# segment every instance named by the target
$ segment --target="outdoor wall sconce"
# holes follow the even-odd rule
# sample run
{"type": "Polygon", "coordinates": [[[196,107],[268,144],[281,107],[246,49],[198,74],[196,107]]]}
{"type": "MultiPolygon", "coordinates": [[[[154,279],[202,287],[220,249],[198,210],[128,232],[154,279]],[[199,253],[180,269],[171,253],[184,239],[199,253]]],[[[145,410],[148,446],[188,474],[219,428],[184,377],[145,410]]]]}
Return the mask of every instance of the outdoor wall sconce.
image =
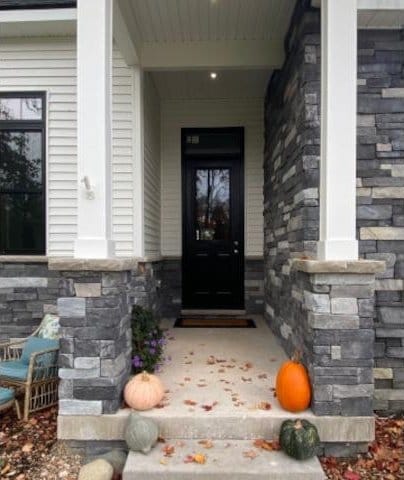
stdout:
{"type": "Polygon", "coordinates": [[[91,186],[88,176],[84,176],[81,181],[84,183],[86,191],[86,198],[90,200],[93,200],[95,197],[95,193],[91,186]]]}

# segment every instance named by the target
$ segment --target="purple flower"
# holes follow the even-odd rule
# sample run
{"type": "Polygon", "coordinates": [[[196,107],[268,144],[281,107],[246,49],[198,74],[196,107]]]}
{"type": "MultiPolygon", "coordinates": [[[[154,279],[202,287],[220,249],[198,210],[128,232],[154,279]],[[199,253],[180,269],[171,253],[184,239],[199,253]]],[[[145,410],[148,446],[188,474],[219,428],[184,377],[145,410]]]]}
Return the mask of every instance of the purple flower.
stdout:
{"type": "Polygon", "coordinates": [[[157,345],[157,344],[156,340],[152,340],[150,343],[150,344],[152,347],[156,347],[157,345]]]}
{"type": "Polygon", "coordinates": [[[150,348],[149,351],[150,354],[153,355],[157,352],[156,351],[155,348],[150,348]]]}

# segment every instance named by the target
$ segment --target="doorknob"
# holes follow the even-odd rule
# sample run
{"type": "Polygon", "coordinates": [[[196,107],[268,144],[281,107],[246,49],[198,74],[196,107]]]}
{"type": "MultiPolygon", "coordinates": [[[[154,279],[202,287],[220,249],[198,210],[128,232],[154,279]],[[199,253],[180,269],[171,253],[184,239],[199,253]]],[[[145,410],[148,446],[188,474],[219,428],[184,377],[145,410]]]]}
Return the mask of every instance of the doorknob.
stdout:
{"type": "Polygon", "coordinates": [[[233,253],[236,254],[240,253],[239,252],[238,249],[234,249],[233,253]]]}
{"type": "Polygon", "coordinates": [[[239,241],[236,240],[233,242],[235,244],[233,245],[237,247],[239,245],[239,241]]]}

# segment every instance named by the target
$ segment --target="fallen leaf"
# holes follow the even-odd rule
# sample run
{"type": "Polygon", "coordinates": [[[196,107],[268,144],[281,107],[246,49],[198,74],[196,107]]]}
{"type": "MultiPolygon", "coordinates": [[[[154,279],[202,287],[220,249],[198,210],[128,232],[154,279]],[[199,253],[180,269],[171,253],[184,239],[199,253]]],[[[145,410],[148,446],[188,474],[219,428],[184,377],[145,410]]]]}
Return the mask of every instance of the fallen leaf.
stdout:
{"type": "Polygon", "coordinates": [[[27,443],[23,446],[21,450],[22,450],[22,452],[26,453],[30,453],[32,450],[34,445],[32,444],[34,443],[29,442],[27,443]]]}
{"type": "Polygon", "coordinates": [[[214,402],[210,405],[206,404],[201,406],[201,408],[202,408],[206,411],[211,411],[213,408],[214,407],[219,403],[215,401],[216,402],[214,402]]]}
{"type": "Polygon", "coordinates": [[[203,448],[209,449],[213,447],[213,442],[210,440],[200,440],[198,443],[203,446],[203,448]]]}
{"type": "Polygon", "coordinates": [[[193,463],[194,461],[194,456],[192,455],[188,455],[184,458],[183,463],[193,463]]]}
{"type": "Polygon", "coordinates": [[[184,402],[184,404],[189,406],[193,406],[197,405],[197,402],[189,399],[185,400],[184,400],[183,404],[184,402]]]}
{"type": "Polygon", "coordinates": [[[261,449],[268,451],[277,451],[281,449],[281,448],[278,441],[270,441],[263,439],[256,439],[253,443],[254,446],[261,449]]]}
{"type": "Polygon", "coordinates": [[[195,454],[193,459],[195,463],[201,464],[205,464],[206,462],[206,455],[200,453],[196,453],[198,454],[195,454]]]}
{"type": "Polygon", "coordinates": [[[353,471],[347,470],[344,474],[343,478],[346,480],[361,480],[361,476],[353,471]]]}
{"type": "Polygon", "coordinates": [[[175,453],[175,449],[174,445],[166,445],[162,448],[162,452],[163,452],[165,457],[170,457],[175,453]]]}
{"type": "Polygon", "coordinates": [[[258,455],[258,453],[254,450],[243,451],[243,457],[248,458],[252,460],[256,458],[258,455]]]}
{"type": "Polygon", "coordinates": [[[261,403],[257,404],[257,409],[264,410],[269,410],[273,407],[272,406],[269,402],[259,402],[261,403]]]}

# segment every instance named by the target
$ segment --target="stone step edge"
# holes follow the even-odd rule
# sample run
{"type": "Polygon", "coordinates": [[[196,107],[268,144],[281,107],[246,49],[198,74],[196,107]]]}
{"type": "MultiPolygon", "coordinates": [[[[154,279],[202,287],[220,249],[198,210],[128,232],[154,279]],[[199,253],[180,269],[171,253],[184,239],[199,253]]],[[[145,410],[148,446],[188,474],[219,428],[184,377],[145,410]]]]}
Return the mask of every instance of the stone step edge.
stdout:
{"type": "Polygon", "coordinates": [[[197,478],[204,480],[216,479],[221,480],[228,479],[247,480],[251,479],[264,480],[284,480],[288,479],[305,480],[325,480],[325,474],[317,457],[304,461],[298,461],[286,456],[282,451],[266,451],[255,447],[251,441],[213,441],[213,446],[207,450],[196,440],[185,441],[173,439],[165,444],[157,444],[150,453],[146,455],[136,452],[129,453],[123,474],[123,480],[151,480],[163,478],[167,480],[185,480],[197,478]],[[194,455],[200,453],[206,456],[206,463],[202,464],[192,463],[184,463],[184,458],[188,455],[194,455]],[[168,445],[175,447],[171,457],[164,456],[164,447],[168,445]],[[244,452],[253,452],[257,456],[253,459],[244,455],[244,452]]]}
{"type": "MultiPolygon", "coordinates": [[[[257,438],[261,432],[271,431],[274,438],[284,420],[295,418],[304,418],[312,422],[318,429],[322,442],[368,443],[375,439],[375,417],[316,416],[309,412],[299,416],[285,413],[284,415],[270,416],[256,415],[240,416],[216,416],[208,414],[196,416],[185,415],[165,416],[160,414],[156,415],[146,412],[140,414],[156,421],[166,438],[207,438],[209,431],[222,431],[228,433],[215,438],[257,438]],[[237,434],[237,430],[242,431],[242,436],[237,434]],[[184,431],[190,433],[184,436],[184,431]],[[190,434],[196,431],[197,435],[190,434]]],[[[116,414],[94,415],[58,415],[58,440],[66,440],[118,441],[123,439],[125,428],[130,409],[121,409],[116,414]]]]}

